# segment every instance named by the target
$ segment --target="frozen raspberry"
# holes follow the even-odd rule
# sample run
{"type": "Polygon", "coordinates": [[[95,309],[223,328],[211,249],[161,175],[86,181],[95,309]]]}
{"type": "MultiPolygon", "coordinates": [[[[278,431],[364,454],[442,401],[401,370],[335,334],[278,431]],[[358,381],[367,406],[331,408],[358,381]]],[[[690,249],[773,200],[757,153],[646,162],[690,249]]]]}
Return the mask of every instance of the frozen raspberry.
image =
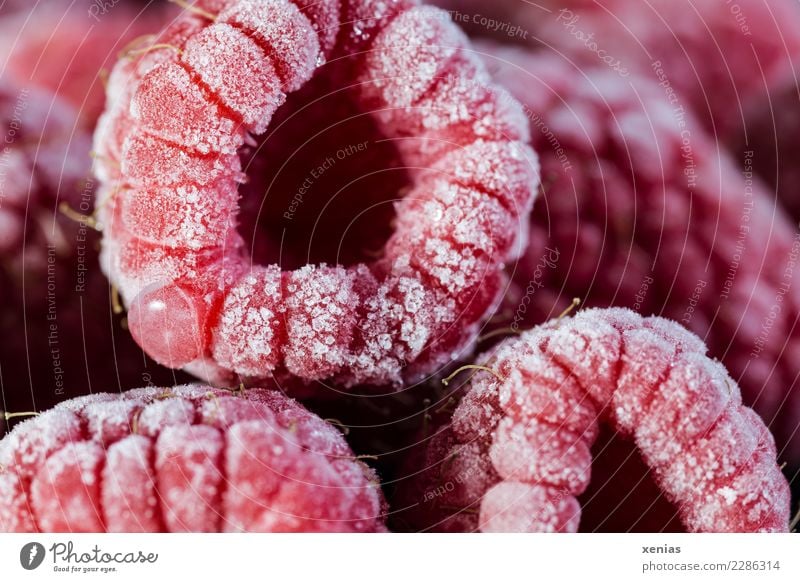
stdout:
{"type": "Polygon", "coordinates": [[[198,385],[188,385],[169,389],[147,388],[116,394],[97,394],[68,401],[17,427],[0,444],[0,480],[6,493],[0,506],[0,530],[15,532],[158,532],[163,531],[362,532],[385,531],[382,517],[385,509],[375,473],[355,458],[339,432],[282,394],[255,388],[239,394],[198,385]]]}
{"type": "MultiPolygon", "coordinates": [[[[120,61],[109,78],[108,105],[96,132],[97,173],[104,185],[98,202],[104,234],[103,265],[128,307],[131,332],[148,354],[167,366],[194,370],[207,361],[235,375],[258,378],[286,371],[303,380],[334,380],[337,384],[394,383],[423,376],[472,344],[482,321],[497,302],[503,284],[502,266],[520,253],[538,173],[535,157],[527,145],[527,122],[515,101],[492,86],[480,60],[470,52],[467,40],[442,12],[428,7],[367,2],[348,4],[339,45],[319,33],[324,24],[338,27],[332,12],[282,0],[266,4],[248,1],[198,7],[215,15],[213,22],[196,11],[187,12],[135,55],[120,61]],[[371,119],[382,140],[396,140],[400,162],[412,167],[408,191],[396,206],[395,231],[385,244],[384,256],[369,262],[335,266],[306,264],[293,270],[253,266],[237,226],[239,184],[247,179],[237,154],[257,144],[252,136],[265,133],[272,116],[291,93],[314,82],[315,70],[328,56],[345,59],[346,65],[330,69],[356,89],[346,93],[371,119]]],[[[307,170],[315,179],[352,153],[345,147],[307,170]]],[[[282,215],[291,219],[302,198],[282,215]]],[[[279,156],[293,156],[291,151],[278,150],[279,156]]]]}
{"type": "Polygon", "coordinates": [[[518,291],[505,297],[506,315],[512,328],[519,330],[560,313],[576,296],[593,307],[627,306],[643,314],[655,313],[677,320],[706,339],[711,354],[721,359],[741,385],[746,404],[753,407],[772,428],[784,459],[796,465],[800,462],[800,441],[796,429],[800,413],[800,401],[796,397],[797,359],[794,355],[799,345],[793,325],[800,308],[800,288],[790,282],[799,244],[794,230],[761,183],[746,174],[745,160],[736,161],[710,138],[688,110],[673,105],[662,87],[634,76],[622,84],[615,73],[602,69],[577,69],[552,55],[484,46],[497,80],[524,102],[533,126],[534,145],[542,159],[543,196],[533,214],[530,243],[513,276],[518,291]]]}
{"type": "Polygon", "coordinates": [[[78,110],[82,124],[92,128],[103,108],[105,75],[129,42],[149,31],[155,26],[156,18],[174,18],[174,7],[168,3],[145,3],[139,7],[130,2],[117,3],[113,7],[91,0],[50,0],[46,2],[27,3],[0,20],[0,62],[5,63],[4,75],[10,73],[45,90],[55,93],[78,110]]]}
{"type": "Polygon", "coordinates": [[[577,531],[580,517],[578,498],[589,485],[592,460],[591,450],[601,422],[634,441],[666,497],[677,506],[683,525],[690,531],[723,532],[787,532],[790,500],[789,486],[777,465],[775,444],[767,428],[753,411],[743,406],[737,386],[720,363],[707,357],[701,340],[672,321],[654,317],[644,318],[627,309],[586,310],[572,319],[548,323],[502,343],[476,361],[492,371],[476,370],[468,383],[466,393],[447,426],[435,435],[399,506],[413,508],[404,518],[419,527],[450,531],[577,531]]]}

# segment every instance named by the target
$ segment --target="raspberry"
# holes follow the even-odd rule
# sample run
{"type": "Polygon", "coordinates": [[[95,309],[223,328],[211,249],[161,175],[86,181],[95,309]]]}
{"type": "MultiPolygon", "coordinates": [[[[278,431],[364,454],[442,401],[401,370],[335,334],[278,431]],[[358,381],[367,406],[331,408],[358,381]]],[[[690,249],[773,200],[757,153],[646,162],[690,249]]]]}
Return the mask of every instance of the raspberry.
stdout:
{"type": "Polygon", "coordinates": [[[16,427],[0,444],[0,481],[7,492],[0,507],[0,528],[4,531],[50,532],[269,531],[360,532],[385,531],[382,518],[385,509],[375,473],[355,459],[340,433],[293,401],[277,393],[256,388],[237,394],[199,385],[189,385],[168,389],[137,389],[117,395],[97,394],[70,400],[16,427]]]}
{"type": "Polygon", "coordinates": [[[798,244],[793,228],[781,214],[760,182],[744,178],[733,159],[713,142],[687,110],[675,110],[662,88],[636,76],[621,84],[615,73],[602,69],[575,70],[571,65],[547,54],[485,46],[498,81],[524,102],[535,127],[533,144],[541,157],[544,197],[533,214],[530,243],[514,274],[517,293],[506,296],[505,307],[513,329],[542,322],[562,310],[575,296],[591,307],[629,307],[642,313],[654,313],[679,321],[705,339],[713,356],[720,358],[740,382],[746,403],[754,408],[771,426],[783,455],[793,464],[800,463],[800,441],[796,429],[800,415],[799,401],[794,397],[797,372],[795,319],[800,307],[800,289],[790,281],[798,244]]]}
{"type": "Polygon", "coordinates": [[[284,370],[304,380],[330,379],[344,386],[366,383],[400,383],[427,373],[470,344],[502,290],[502,264],[518,255],[538,173],[535,157],[527,146],[527,124],[516,103],[491,85],[479,60],[469,52],[466,39],[439,10],[402,3],[393,6],[369,1],[348,4],[338,46],[317,31],[338,26],[331,12],[277,0],[268,3],[226,2],[211,23],[193,11],[172,24],[140,58],[124,59],[113,70],[108,88],[109,104],[97,129],[98,175],[103,182],[100,219],[104,230],[103,267],[129,307],[130,332],[150,356],[170,367],[197,369],[199,362],[211,361],[221,369],[244,376],[262,378],[284,370]],[[422,169],[412,171],[412,188],[397,205],[398,222],[380,260],[349,266],[305,265],[293,271],[251,266],[236,224],[241,166],[237,153],[268,127],[271,116],[292,92],[309,83],[316,67],[329,55],[349,61],[340,71],[361,88],[351,93],[386,137],[406,143],[399,148],[404,164],[422,169]]]}
{"type": "Polygon", "coordinates": [[[585,491],[590,480],[591,447],[598,435],[598,422],[606,423],[635,442],[667,498],[677,505],[682,522],[689,531],[725,532],[788,531],[790,495],[788,485],[777,465],[775,444],[768,430],[753,411],[743,406],[737,386],[722,365],[706,356],[703,341],[673,322],[657,317],[644,318],[626,309],[590,309],[569,320],[548,323],[502,343],[478,359],[477,364],[493,371],[476,370],[448,426],[436,434],[425,456],[421,475],[412,479],[402,503],[415,499],[419,504],[409,516],[417,526],[450,531],[577,531],[581,511],[576,497],[585,491]]]}

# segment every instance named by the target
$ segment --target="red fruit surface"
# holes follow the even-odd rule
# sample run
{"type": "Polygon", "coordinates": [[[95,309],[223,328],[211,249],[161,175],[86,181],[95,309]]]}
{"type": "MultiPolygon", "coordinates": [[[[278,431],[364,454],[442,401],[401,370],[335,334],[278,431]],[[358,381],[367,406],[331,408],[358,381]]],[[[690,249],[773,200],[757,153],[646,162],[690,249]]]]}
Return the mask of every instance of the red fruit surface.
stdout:
{"type": "Polygon", "coordinates": [[[37,417],[18,425],[0,444],[0,484],[4,493],[0,506],[0,530],[15,532],[183,532],[256,531],[265,532],[383,532],[384,504],[375,473],[355,458],[339,432],[292,400],[276,392],[254,388],[238,394],[199,385],[187,385],[168,389],[152,388],[138,389],[116,395],[97,394],[66,401],[37,417]]]}
{"type": "Polygon", "coordinates": [[[149,361],[122,326],[123,320],[112,312],[113,303],[109,285],[98,264],[99,237],[85,221],[80,223],[63,215],[59,208],[63,203],[79,213],[91,214],[96,184],[89,177],[91,140],[79,120],[76,110],[57,96],[4,75],[0,81],[0,134],[4,143],[0,151],[0,375],[1,409],[11,412],[44,410],[67,398],[91,391],[93,385],[129,388],[151,382],[173,383],[177,376],[149,361]]]}
{"type": "Polygon", "coordinates": [[[580,508],[577,498],[589,485],[592,460],[591,450],[601,422],[634,441],[664,495],[675,504],[685,528],[697,532],[786,532],[790,516],[790,489],[778,466],[774,440],[756,413],[742,405],[738,387],[722,365],[706,356],[703,341],[677,324],[658,317],[645,318],[625,309],[588,310],[568,320],[551,322],[503,342],[475,362],[493,371],[476,370],[449,426],[436,433],[397,507],[413,507],[405,517],[420,528],[448,531],[525,532],[574,532],[579,528],[580,508]]]}
{"type": "Polygon", "coordinates": [[[745,403],[757,411],[775,434],[781,459],[800,466],[800,400],[797,396],[799,342],[794,322],[800,310],[800,287],[795,279],[800,237],[744,160],[737,161],[711,139],[688,109],[657,85],[637,76],[620,85],[618,75],[605,69],[578,69],[552,55],[485,46],[495,78],[524,103],[533,126],[533,141],[542,161],[543,195],[533,213],[530,243],[513,276],[519,292],[505,296],[506,318],[516,330],[537,324],[561,312],[576,297],[595,307],[625,306],[644,314],[658,314],[680,322],[705,339],[711,354],[722,360],[742,388],[745,403]]]}
{"type": "Polygon", "coordinates": [[[28,2],[7,9],[8,14],[0,18],[0,61],[3,65],[3,75],[12,75],[44,90],[54,93],[77,110],[82,124],[90,129],[103,109],[105,77],[120,53],[134,39],[152,30],[158,19],[174,17],[174,7],[168,3],[120,1],[112,5],[92,0],[48,0],[44,2],[28,2]]]}
{"type": "Polygon", "coordinates": [[[303,380],[330,380],[345,386],[366,383],[400,383],[426,374],[471,345],[482,321],[496,304],[503,285],[502,267],[519,254],[538,174],[537,160],[526,144],[528,126],[517,104],[491,85],[481,62],[470,50],[465,38],[440,11],[407,3],[392,5],[368,2],[350,4],[337,45],[318,31],[339,25],[331,11],[309,12],[310,8],[283,0],[269,3],[229,2],[213,7],[214,23],[188,12],[170,26],[144,54],[119,61],[109,80],[108,105],[96,132],[97,173],[103,184],[99,205],[104,234],[104,268],[130,308],[130,331],[147,353],[166,366],[196,370],[200,362],[213,361],[218,368],[245,377],[266,377],[283,370],[303,380]],[[306,265],[291,271],[252,266],[237,228],[238,184],[245,179],[236,155],[268,127],[271,116],[292,92],[306,85],[325,59],[345,59],[347,82],[359,87],[350,94],[363,106],[386,139],[394,140],[413,184],[396,207],[397,222],[382,259],[348,266],[306,265]]]}
{"type": "Polygon", "coordinates": [[[766,103],[771,89],[780,82],[782,71],[793,62],[800,65],[800,7],[792,0],[745,0],[734,2],[710,0],[570,0],[530,2],[523,0],[499,0],[491,3],[459,0],[438,0],[438,4],[451,11],[456,22],[467,27],[471,35],[491,38],[499,42],[531,46],[542,52],[566,54],[569,59],[583,67],[605,67],[617,73],[622,84],[633,74],[667,84],[681,95],[683,103],[703,122],[710,133],[729,138],[743,131],[743,116],[751,104],[766,103]]]}

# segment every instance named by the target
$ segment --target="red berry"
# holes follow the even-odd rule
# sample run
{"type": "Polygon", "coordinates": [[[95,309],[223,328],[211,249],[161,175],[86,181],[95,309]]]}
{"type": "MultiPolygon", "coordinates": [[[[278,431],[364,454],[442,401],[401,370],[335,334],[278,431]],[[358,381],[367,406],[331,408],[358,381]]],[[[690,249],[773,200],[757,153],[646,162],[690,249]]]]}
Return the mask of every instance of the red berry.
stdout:
{"type": "Polygon", "coordinates": [[[324,531],[353,532],[385,531],[382,518],[385,509],[375,473],[355,458],[339,432],[282,394],[256,388],[237,394],[196,384],[168,389],[144,388],[116,395],[99,394],[66,401],[34,419],[21,423],[0,444],[0,484],[6,493],[0,503],[0,528],[4,531],[134,532],[183,531],[324,531]]]}
{"type": "Polygon", "coordinates": [[[774,439],[755,413],[742,405],[738,388],[722,365],[708,358],[701,340],[673,322],[656,317],[644,318],[627,309],[585,310],[572,319],[548,323],[502,343],[479,358],[476,364],[493,369],[492,374],[479,369],[467,385],[467,392],[452,416],[452,423],[433,438],[426,454],[418,462],[398,505],[412,508],[405,518],[416,526],[451,531],[577,531],[580,511],[576,497],[584,493],[590,480],[591,449],[601,421],[635,442],[665,496],[678,507],[681,520],[689,531],[726,532],[788,531],[790,490],[777,464],[774,439]]]}
{"type": "Polygon", "coordinates": [[[469,51],[468,41],[440,10],[403,3],[388,5],[364,0],[347,7],[340,44],[331,46],[325,27],[339,28],[335,10],[315,9],[284,0],[266,3],[243,0],[218,6],[213,22],[189,11],[167,28],[150,48],[117,63],[109,81],[109,103],[96,132],[97,172],[103,183],[100,219],[104,230],[104,267],[131,310],[130,331],[147,353],[162,364],[196,370],[207,360],[230,373],[263,378],[284,369],[304,380],[330,380],[345,386],[366,383],[399,384],[426,374],[470,346],[502,290],[502,266],[519,253],[538,176],[537,161],[527,145],[526,121],[516,103],[492,85],[479,59],[469,51]],[[398,222],[382,259],[350,266],[307,265],[292,271],[253,267],[236,228],[241,165],[234,155],[268,127],[271,117],[289,94],[306,85],[328,56],[345,59],[347,76],[341,80],[358,88],[347,93],[387,139],[396,141],[405,165],[413,166],[413,186],[397,205],[398,222]]]}

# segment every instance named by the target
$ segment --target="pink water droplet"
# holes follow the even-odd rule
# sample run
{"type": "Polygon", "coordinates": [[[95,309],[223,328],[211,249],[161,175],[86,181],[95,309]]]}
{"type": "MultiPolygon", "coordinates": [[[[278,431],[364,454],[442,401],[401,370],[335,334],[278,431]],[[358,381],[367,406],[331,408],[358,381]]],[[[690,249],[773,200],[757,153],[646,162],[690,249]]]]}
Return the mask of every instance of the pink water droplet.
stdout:
{"type": "Polygon", "coordinates": [[[200,326],[198,309],[190,296],[178,287],[170,284],[162,287],[143,290],[131,305],[128,315],[129,328],[135,339],[152,358],[164,365],[175,368],[180,368],[197,358],[204,350],[200,334],[200,326]]]}

